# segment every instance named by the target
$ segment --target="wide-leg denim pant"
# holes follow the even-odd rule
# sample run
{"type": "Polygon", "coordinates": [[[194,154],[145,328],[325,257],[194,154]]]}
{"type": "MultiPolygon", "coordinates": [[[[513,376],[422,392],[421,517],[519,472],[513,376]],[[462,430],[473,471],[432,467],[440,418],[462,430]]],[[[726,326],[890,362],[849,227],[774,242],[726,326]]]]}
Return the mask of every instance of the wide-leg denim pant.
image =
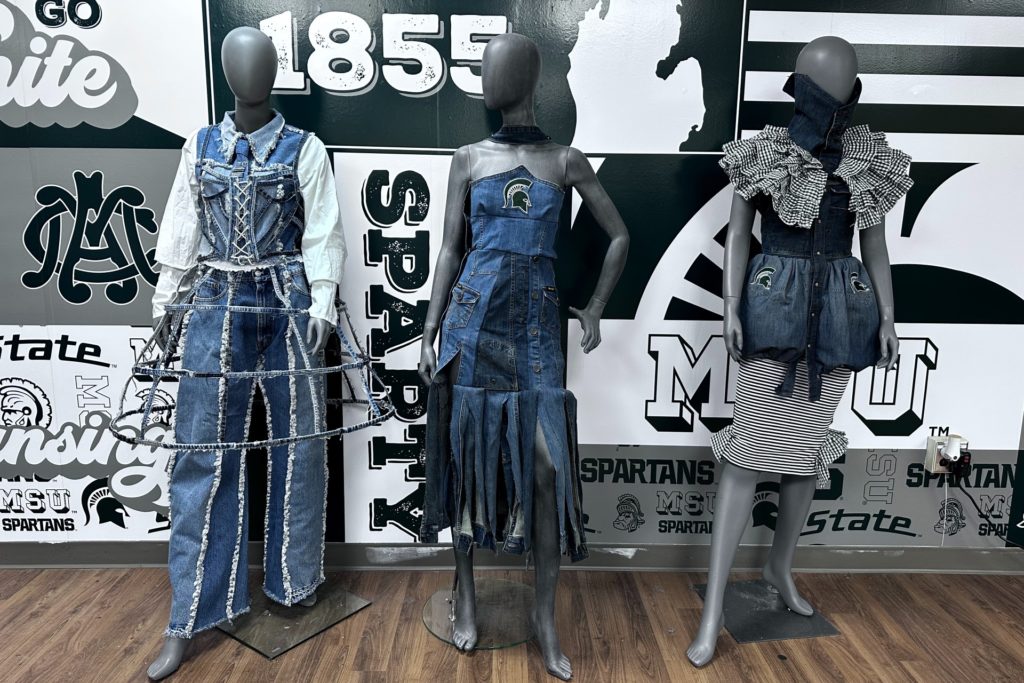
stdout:
{"type": "MultiPolygon", "coordinates": [[[[322,367],[322,358],[309,353],[304,341],[308,319],[309,291],[300,262],[244,271],[211,271],[201,275],[189,298],[181,366],[200,373],[257,372],[252,378],[182,377],[178,393],[175,432],[178,443],[244,443],[247,438],[256,386],[260,388],[265,402],[268,433],[272,438],[288,438],[323,431],[325,407],[322,374],[260,374],[277,370],[298,370],[322,367]]],[[[167,635],[186,637],[246,612],[249,605],[247,574],[248,508],[244,449],[210,451],[177,451],[170,472],[171,528],[169,558],[172,605],[167,635]]],[[[288,606],[308,596],[322,583],[327,472],[325,440],[307,438],[272,447],[268,456],[264,592],[274,600],[288,606]]]]}

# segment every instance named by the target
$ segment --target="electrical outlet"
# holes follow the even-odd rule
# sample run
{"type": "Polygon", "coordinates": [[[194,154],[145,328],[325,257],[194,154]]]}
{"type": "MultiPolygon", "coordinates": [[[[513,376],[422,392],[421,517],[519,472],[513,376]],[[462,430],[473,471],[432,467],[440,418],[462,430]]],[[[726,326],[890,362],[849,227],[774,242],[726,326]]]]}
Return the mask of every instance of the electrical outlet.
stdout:
{"type": "MultiPolygon", "coordinates": [[[[942,454],[942,450],[946,444],[950,436],[959,436],[954,434],[949,435],[928,436],[924,466],[927,471],[934,474],[946,474],[950,471],[946,464],[947,462],[942,454]]],[[[969,444],[966,438],[960,437],[961,441],[961,451],[969,449],[969,444]]]]}

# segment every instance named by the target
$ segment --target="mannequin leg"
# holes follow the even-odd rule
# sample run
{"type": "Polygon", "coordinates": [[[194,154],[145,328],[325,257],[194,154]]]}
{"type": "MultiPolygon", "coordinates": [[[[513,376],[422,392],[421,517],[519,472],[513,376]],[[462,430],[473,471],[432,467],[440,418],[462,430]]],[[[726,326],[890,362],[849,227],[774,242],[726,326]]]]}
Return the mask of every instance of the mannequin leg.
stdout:
{"type": "Polygon", "coordinates": [[[178,669],[190,642],[190,638],[182,638],[170,636],[165,638],[161,651],[147,670],[147,677],[155,682],[171,675],[178,669]]]}
{"type": "Polygon", "coordinates": [[[767,563],[763,570],[763,579],[777,589],[789,609],[804,616],[812,616],[814,609],[799,593],[792,578],[792,564],[796,546],[807,520],[809,508],[815,489],[815,480],[813,476],[782,475],[781,482],[778,517],[772,546],[767,563]]]}
{"type": "Polygon", "coordinates": [[[714,655],[718,635],[723,623],[723,611],[724,593],[739,542],[747,526],[759,473],[735,466],[728,462],[723,462],[721,483],[718,490],[710,555],[708,580],[701,621],[698,632],[687,651],[687,657],[697,668],[706,665],[714,655]]]}
{"type": "Polygon", "coordinates": [[[532,621],[537,641],[548,673],[563,680],[569,680],[573,674],[570,661],[562,652],[555,623],[555,600],[560,564],[560,534],[555,487],[556,480],[555,471],[543,432],[538,421],[535,439],[535,470],[533,503],[532,550],[535,563],[535,603],[532,621]]]}
{"type": "Polygon", "coordinates": [[[476,646],[478,638],[476,620],[475,587],[473,573],[472,547],[466,552],[454,551],[456,567],[456,574],[455,619],[453,631],[453,642],[457,649],[466,652],[472,651],[476,646]]]}

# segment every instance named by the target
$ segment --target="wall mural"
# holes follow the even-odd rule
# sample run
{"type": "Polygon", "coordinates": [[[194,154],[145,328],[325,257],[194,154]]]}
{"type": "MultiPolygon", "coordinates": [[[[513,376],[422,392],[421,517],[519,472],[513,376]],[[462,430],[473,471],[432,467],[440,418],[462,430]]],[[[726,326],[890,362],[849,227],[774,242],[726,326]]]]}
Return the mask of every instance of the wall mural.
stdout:
{"type": "MultiPolygon", "coordinates": [[[[581,330],[563,314],[568,386],[579,398],[584,502],[591,543],[705,544],[711,535],[717,481],[708,437],[731,420],[734,370],[721,342],[722,260],[731,191],[717,164],[724,142],[788,120],[792,103],[780,90],[803,44],[820,35],[841,35],[858,48],[864,92],[853,123],[868,123],[913,157],[914,187],[887,219],[902,357],[894,371],[865,370],[855,376],[837,412],[837,426],[850,436],[850,451],[833,465],[831,489],[817,493],[804,534],[804,544],[998,547],[1004,534],[1024,541],[1024,473],[1024,366],[1015,355],[1024,343],[1024,281],[1013,249],[1016,181],[1024,171],[1024,8],[994,1],[764,0],[573,0],[539,4],[485,0],[291,3],[278,0],[161,3],[159,7],[111,0],[0,0],[0,134],[0,196],[8,228],[0,234],[0,283],[7,294],[0,318],[0,541],[161,540],[167,538],[167,453],[120,443],[105,429],[149,331],[156,233],[184,138],[233,106],[218,58],[221,40],[236,25],[257,26],[273,39],[280,55],[274,104],[292,124],[315,131],[331,152],[350,256],[342,292],[399,418],[331,443],[328,541],[414,543],[422,499],[425,396],[415,371],[454,148],[484,137],[500,123],[480,99],[479,60],[488,37],[513,29],[535,39],[545,60],[537,99],[538,123],[556,140],[585,152],[633,234],[633,251],[602,326],[604,343],[586,358],[578,349],[581,330]],[[922,467],[926,437],[950,430],[968,437],[976,466],[965,484],[983,511],[980,516],[965,493],[922,467]]],[[[585,302],[597,275],[584,267],[604,238],[576,197],[563,210],[559,270],[565,307],[585,302]]],[[[765,542],[776,517],[777,481],[760,482],[745,543],[765,542]]],[[[260,477],[251,477],[253,515],[262,514],[260,477]]],[[[128,402],[147,395],[146,377],[135,377],[128,402]]],[[[166,421],[150,426],[155,437],[172,429],[166,421]]]]}

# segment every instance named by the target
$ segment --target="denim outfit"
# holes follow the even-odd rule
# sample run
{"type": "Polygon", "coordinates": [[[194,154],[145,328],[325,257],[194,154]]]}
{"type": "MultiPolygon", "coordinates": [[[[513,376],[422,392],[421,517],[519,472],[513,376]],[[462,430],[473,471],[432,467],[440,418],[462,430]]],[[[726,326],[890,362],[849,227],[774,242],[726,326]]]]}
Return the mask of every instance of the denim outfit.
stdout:
{"type": "Polygon", "coordinates": [[[888,147],[881,134],[870,132],[866,126],[848,128],[861,88],[859,79],[849,102],[839,103],[804,74],[793,74],[784,90],[795,97],[796,111],[787,129],[770,126],[754,138],[727,144],[722,164],[741,195],[753,201],[761,216],[762,253],[750,260],[740,308],[744,357],[774,359],[789,364],[789,371],[777,389],[782,396],[792,395],[798,362],[805,359],[809,375],[809,400],[820,399],[822,374],[840,367],[858,371],[876,363],[879,357],[879,316],[873,286],[865,267],[851,252],[854,227],[872,228],[909,188],[909,156],[888,147]]]}
{"type": "MultiPolygon", "coordinates": [[[[193,286],[179,303],[165,306],[171,320],[168,339],[158,360],[136,364],[134,373],[154,378],[142,409],[122,411],[115,425],[128,415],[142,414],[142,428],[135,437],[114,431],[123,441],[176,449],[169,463],[171,528],[168,565],[173,594],[168,636],[189,637],[248,610],[246,448],[269,448],[264,558],[264,592],[275,601],[289,606],[313,593],[322,582],[327,482],[326,437],[385,420],[393,411],[388,403],[367,400],[369,419],[362,424],[327,430],[324,374],[368,367],[369,359],[338,329],[344,363],[326,368],[323,355],[310,352],[305,339],[312,297],[301,253],[304,207],[297,174],[297,160],[309,133],[287,125],[279,114],[268,125],[248,135],[236,131],[230,120],[200,130],[196,142],[197,207],[201,241],[193,286]],[[160,379],[178,379],[173,441],[155,442],[144,436],[154,414],[172,408],[153,404],[160,379]],[[248,440],[254,395],[258,386],[265,402],[268,440],[248,440]]],[[[361,383],[370,396],[368,369],[361,383]]]]}
{"type": "Polygon", "coordinates": [[[801,476],[816,476],[819,488],[829,486],[829,465],[845,452],[848,441],[844,434],[830,427],[852,372],[874,365],[880,356],[879,315],[873,285],[863,264],[850,253],[855,229],[875,227],[912,184],[908,174],[910,157],[888,146],[883,135],[864,126],[848,127],[862,88],[858,79],[849,102],[838,102],[804,74],[792,74],[783,89],[795,99],[795,113],[787,129],[769,125],[755,137],[726,144],[721,164],[741,197],[752,201],[761,215],[761,253],[750,260],[739,309],[744,345],[736,384],[733,423],[711,437],[714,456],[744,468],[801,476]]]}
{"type": "Polygon", "coordinates": [[[471,182],[469,195],[471,244],[442,320],[439,365],[428,399],[427,478],[421,539],[435,543],[440,529],[451,526],[456,550],[467,551],[473,544],[517,554],[530,551],[536,425],[540,426],[554,465],[561,551],[575,560],[586,558],[578,470],[575,397],[565,389],[558,293],[555,282],[555,240],[565,191],[520,167],[471,182]],[[458,357],[458,374],[448,382],[446,367],[458,357]]]}

